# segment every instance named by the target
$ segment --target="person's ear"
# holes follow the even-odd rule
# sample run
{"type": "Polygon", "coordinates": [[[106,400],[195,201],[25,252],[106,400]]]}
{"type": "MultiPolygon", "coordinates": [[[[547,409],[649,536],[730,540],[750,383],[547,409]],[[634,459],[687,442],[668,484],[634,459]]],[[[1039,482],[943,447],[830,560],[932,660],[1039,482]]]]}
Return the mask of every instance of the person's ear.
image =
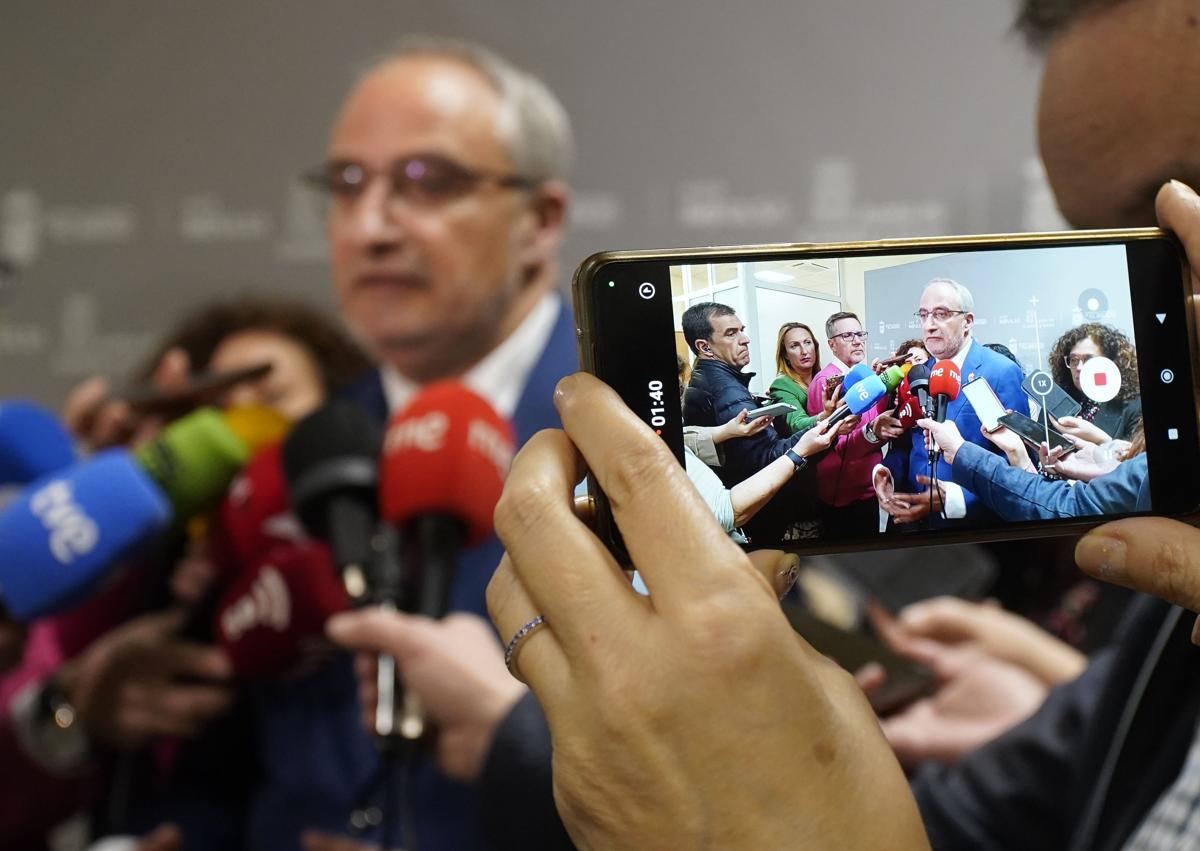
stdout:
{"type": "Polygon", "coordinates": [[[563,240],[570,198],[569,189],[563,181],[549,180],[529,190],[525,220],[525,228],[521,236],[521,249],[525,263],[530,266],[541,265],[556,260],[563,240]]]}

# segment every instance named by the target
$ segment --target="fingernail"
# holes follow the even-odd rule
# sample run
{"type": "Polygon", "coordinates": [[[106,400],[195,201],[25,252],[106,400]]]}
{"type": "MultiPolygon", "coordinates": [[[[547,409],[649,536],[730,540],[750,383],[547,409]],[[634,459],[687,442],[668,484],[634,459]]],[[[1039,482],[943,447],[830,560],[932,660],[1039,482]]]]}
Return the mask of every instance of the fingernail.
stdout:
{"type": "Polygon", "coordinates": [[[1175,190],[1181,194],[1189,196],[1195,196],[1196,192],[1191,187],[1176,179],[1171,179],[1170,183],[1175,190]]]}
{"type": "Polygon", "coordinates": [[[1077,545],[1075,555],[1077,565],[1082,569],[1105,581],[1120,581],[1125,572],[1126,544],[1122,539],[1102,533],[1090,533],[1082,538],[1077,545]]]}
{"type": "Polygon", "coordinates": [[[555,403],[560,404],[568,401],[573,394],[577,383],[576,375],[572,374],[564,377],[557,383],[554,393],[555,403]]]}
{"type": "Polygon", "coordinates": [[[781,601],[788,593],[794,585],[798,576],[800,569],[800,560],[798,556],[792,555],[786,559],[783,567],[777,571],[777,587],[782,587],[778,594],[781,601]]]}

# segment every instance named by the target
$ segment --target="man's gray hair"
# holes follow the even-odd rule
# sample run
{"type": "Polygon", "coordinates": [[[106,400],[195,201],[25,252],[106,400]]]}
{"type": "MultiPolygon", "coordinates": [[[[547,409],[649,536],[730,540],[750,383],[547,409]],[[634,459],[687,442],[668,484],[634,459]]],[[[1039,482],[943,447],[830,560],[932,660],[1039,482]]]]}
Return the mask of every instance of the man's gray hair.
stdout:
{"type": "Polygon", "coordinates": [[[974,307],[974,302],[973,297],[969,289],[960,283],[950,278],[936,278],[929,281],[925,289],[937,285],[947,285],[954,289],[960,303],[959,309],[968,313],[973,313],[974,307]]]}
{"type": "Polygon", "coordinates": [[[1114,4],[1122,0],[1020,0],[1014,25],[1014,29],[1023,36],[1029,46],[1036,50],[1043,50],[1051,40],[1081,14],[1088,10],[1114,4]]]}
{"type": "Polygon", "coordinates": [[[501,96],[504,106],[500,130],[519,175],[539,180],[566,179],[572,166],[574,148],[569,118],[560,101],[540,79],[480,44],[467,40],[425,35],[405,36],[389,51],[371,66],[371,70],[393,61],[420,56],[440,57],[461,62],[482,74],[501,96]]]}

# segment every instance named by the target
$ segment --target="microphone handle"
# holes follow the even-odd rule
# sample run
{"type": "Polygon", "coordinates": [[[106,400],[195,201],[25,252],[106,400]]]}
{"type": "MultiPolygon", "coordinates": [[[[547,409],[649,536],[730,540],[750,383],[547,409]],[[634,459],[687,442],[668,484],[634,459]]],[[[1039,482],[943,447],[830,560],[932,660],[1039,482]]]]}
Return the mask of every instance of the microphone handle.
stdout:
{"type": "MultiPolygon", "coordinates": [[[[377,698],[374,716],[374,731],[381,744],[388,748],[399,739],[414,741],[424,732],[424,721],[415,698],[404,690],[401,684],[396,659],[390,654],[380,652],[377,657],[377,698]]],[[[407,587],[405,566],[400,557],[401,541],[398,532],[384,523],[371,538],[372,560],[371,582],[375,602],[385,609],[395,611],[402,608],[407,587]]]]}
{"type": "Polygon", "coordinates": [[[444,616],[449,609],[451,591],[457,568],[457,552],[461,548],[465,532],[462,521],[449,514],[432,514],[417,517],[409,526],[411,544],[415,546],[418,561],[421,565],[417,612],[436,620],[444,616]]]}
{"type": "Polygon", "coordinates": [[[833,412],[831,416],[827,419],[821,427],[820,433],[824,434],[832,427],[848,416],[851,412],[848,405],[843,404],[833,412]]]}

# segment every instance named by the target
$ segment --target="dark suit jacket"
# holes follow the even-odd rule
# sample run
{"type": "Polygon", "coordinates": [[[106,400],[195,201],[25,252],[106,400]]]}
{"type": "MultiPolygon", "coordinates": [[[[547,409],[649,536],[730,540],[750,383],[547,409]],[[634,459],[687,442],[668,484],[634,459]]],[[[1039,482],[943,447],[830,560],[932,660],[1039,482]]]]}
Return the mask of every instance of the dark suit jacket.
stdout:
{"type": "MultiPolygon", "coordinates": [[[[295,851],[301,830],[311,827],[334,833],[344,833],[349,814],[380,769],[378,754],[363,727],[350,655],[344,653],[316,673],[299,681],[267,685],[259,691],[261,738],[266,775],[252,803],[246,847],[266,851],[295,851]]],[[[513,836],[489,842],[480,821],[481,812],[490,812],[479,788],[459,784],[441,775],[430,759],[422,758],[408,771],[407,794],[421,851],[466,851],[512,847],[513,836]]],[[[557,381],[577,368],[574,325],[569,309],[563,306],[545,350],[531,374],[512,418],[519,444],[528,440],[537,430],[560,424],[551,398],[557,381]]],[[[451,593],[451,608],[486,616],[484,590],[503,553],[499,540],[494,536],[461,554],[451,593]]],[[[343,392],[383,423],[388,413],[379,374],[373,372],[343,392]]],[[[549,799],[549,771],[537,787],[549,799]]],[[[377,803],[384,789],[378,783],[372,800],[377,803]]],[[[367,836],[379,842],[378,830],[367,836]]]]}
{"type": "MultiPolygon", "coordinates": [[[[976,341],[972,341],[963,365],[961,379],[964,384],[978,377],[985,378],[1006,408],[1023,413],[1028,411],[1028,399],[1020,384],[1023,377],[1020,367],[1005,357],[992,351],[976,341]]],[[[930,476],[930,468],[927,451],[919,432],[915,432],[905,455],[890,449],[886,462],[896,478],[896,490],[917,493],[927,490],[928,486],[917,483],[916,475],[930,476]]],[[[981,422],[964,394],[960,393],[957,398],[949,403],[946,420],[955,422],[965,440],[978,445],[991,452],[1000,452],[981,432],[981,422]]],[[[993,517],[992,513],[969,491],[964,491],[967,521],[993,517]]],[[[939,456],[937,464],[937,479],[944,482],[955,481],[952,468],[939,456]]],[[[955,521],[942,521],[938,518],[931,518],[934,526],[955,521]]]]}

